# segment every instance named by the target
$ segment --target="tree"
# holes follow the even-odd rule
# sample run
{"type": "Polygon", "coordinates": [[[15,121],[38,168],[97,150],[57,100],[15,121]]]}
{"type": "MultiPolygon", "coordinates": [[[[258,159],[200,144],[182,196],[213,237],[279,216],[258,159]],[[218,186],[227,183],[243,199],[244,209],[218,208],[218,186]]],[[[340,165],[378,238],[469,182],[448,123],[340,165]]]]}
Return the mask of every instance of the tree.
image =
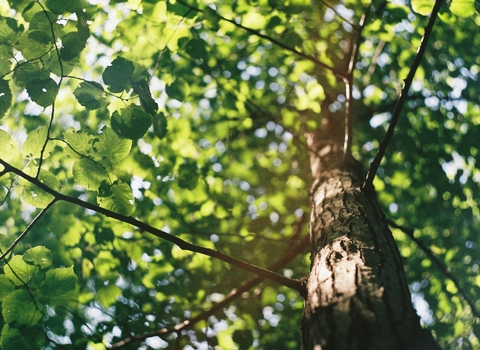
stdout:
{"type": "Polygon", "coordinates": [[[145,1],[0,0],[0,145],[0,181],[3,188],[0,213],[2,348],[245,349],[307,349],[450,349],[478,347],[480,307],[478,237],[474,234],[480,225],[476,132],[480,108],[477,96],[479,65],[477,48],[480,43],[478,2],[470,1],[275,1],[145,1]]]}

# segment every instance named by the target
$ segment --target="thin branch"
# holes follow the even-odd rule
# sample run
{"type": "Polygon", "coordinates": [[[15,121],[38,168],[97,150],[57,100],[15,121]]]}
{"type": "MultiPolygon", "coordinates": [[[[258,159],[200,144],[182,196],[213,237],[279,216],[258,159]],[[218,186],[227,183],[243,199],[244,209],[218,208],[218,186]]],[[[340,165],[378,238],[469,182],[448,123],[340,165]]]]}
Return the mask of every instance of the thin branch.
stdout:
{"type": "Polygon", "coordinates": [[[387,219],[388,224],[393,227],[399,229],[407,235],[410,239],[416,243],[419,248],[423,251],[438,269],[444,273],[446,277],[452,281],[457,289],[459,294],[463,297],[470,307],[474,316],[480,318],[480,310],[477,310],[473,301],[468,298],[466,292],[460,285],[458,280],[450,271],[433,253],[422,241],[414,236],[414,230],[412,229],[406,228],[397,224],[393,221],[387,219]]]}
{"type": "Polygon", "coordinates": [[[427,25],[420,45],[411,68],[405,82],[400,96],[396,104],[389,127],[376,155],[370,166],[369,170],[362,188],[371,187],[380,163],[391,140],[402,109],[417,69],[420,65],[426,49],[430,35],[433,29],[437,15],[444,0],[436,0],[431,16],[427,25]]]}
{"type": "Polygon", "coordinates": [[[10,246],[7,250],[0,255],[0,260],[3,260],[15,247],[25,236],[31,229],[40,219],[56,201],[54,198],[45,208],[44,207],[30,223],[25,229],[15,240],[10,246]]]}
{"type": "MultiPolygon", "coordinates": [[[[54,46],[59,64],[60,70],[60,79],[58,83],[59,89],[63,80],[64,70],[62,61],[60,55],[60,51],[58,47],[56,37],[53,26],[54,21],[51,20],[46,10],[42,4],[37,0],[37,4],[38,3],[42,9],[50,24],[50,28],[54,46]]],[[[51,114],[48,126],[46,139],[41,149],[37,171],[35,177],[38,178],[40,174],[41,168],[43,161],[43,156],[46,149],[47,145],[50,140],[50,133],[52,128],[55,112],[55,99],[52,104],[51,110],[51,114]]]]}
{"type": "Polygon", "coordinates": [[[360,45],[363,39],[362,34],[369,13],[373,2],[370,2],[363,14],[359,22],[355,41],[351,49],[350,56],[346,78],[344,78],[346,93],[345,112],[344,157],[349,157],[351,154],[352,141],[353,137],[352,104],[351,102],[353,85],[353,74],[355,67],[355,63],[356,63],[360,45]]]}
{"type": "Polygon", "coordinates": [[[328,8],[334,12],[336,16],[344,22],[350,25],[354,28],[355,28],[354,24],[349,20],[347,19],[338,12],[333,5],[331,5],[326,2],[322,0],[319,0],[319,3],[328,8]]]}
{"type": "Polygon", "coordinates": [[[5,167],[8,172],[12,172],[23,178],[53,196],[56,201],[64,201],[96,212],[119,221],[133,225],[143,231],[149,232],[159,238],[170,242],[176,245],[183,250],[186,250],[202,254],[225,262],[249,272],[263,276],[275,282],[296,290],[302,293],[304,292],[304,288],[301,282],[295,279],[291,279],[258,266],[250,264],[246,262],[215,250],[193,244],[147,224],[129,216],[123,215],[73,197],[68,196],[54,190],[41,182],[36,178],[29,176],[19,169],[14,167],[0,158],[0,163],[5,167]]]}
{"type": "Polygon", "coordinates": [[[372,57],[371,63],[368,70],[366,75],[366,79],[364,83],[364,86],[368,86],[373,75],[376,69],[379,57],[381,54],[385,46],[386,42],[382,40],[381,39],[377,45],[372,57]]]}
{"type": "MultiPolygon", "coordinates": [[[[275,45],[300,57],[304,58],[329,71],[339,78],[344,79],[345,75],[338,71],[333,67],[309,55],[295,49],[267,35],[263,34],[258,31],[244,26],[236,22],[235,20],[229,19],[218,14],[217,13],[217,17],[222,20],[230,23],[248,32],[249,33],[266,40],[275,45]]],[[[189,4],[182,0],[177,0],[176,2],[180,3],[186,7],[194,11],[202,13],[205,11],[189,4]]]]}
{"type": "MultiPolygon", "coordinates": [[[[208,310],[194,317],[172,327],[160,329],[150,333],[131,336],[116,343],[111,345],[110,349],[117,349],[133,342],[144,340],[151,337],[174,333],[191,327],[200,321],[205,320],[212,315],[221,310],[253,287],[257,285],[266,278],[258,275],[243,283],[242,285],[236,289],[231,291],[223,300],[214,305],[208,310]]],[[[283,267],[297,256],[308,247],[310,241],[309,236],[305,236],[293,246],[287,249],[283,256],[276,262],[269,267],[269,270],[275,271],[283,267]]],[[[298,225],[301,227],[302,223],[298,225]]]]}

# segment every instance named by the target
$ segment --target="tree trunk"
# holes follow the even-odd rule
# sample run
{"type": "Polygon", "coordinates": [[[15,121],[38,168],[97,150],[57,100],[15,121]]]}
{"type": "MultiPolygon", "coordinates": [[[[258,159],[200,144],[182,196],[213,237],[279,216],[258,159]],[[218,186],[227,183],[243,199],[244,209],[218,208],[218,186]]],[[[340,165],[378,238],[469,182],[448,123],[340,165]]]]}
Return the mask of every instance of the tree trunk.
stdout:
{"type": "MultiPolygon", "coordinates": [[[[306,292],[302,330],[302,344],[304,350],[356,349],[361,350],[391,350],[402,349],[414,350],[439,349],[429,331],[421,328],[417,314],[411,303],[411,299],[399,251],[378,204],[373,190],[360,190],[363,179],[362,172],[353,160],[347,160],[318,175],[311,192],[312,211],[311,218],[311,270],[306,279],[306,292]]],[[[312,171],[319,171],[319,160],[312,159],[312,171]]],[[[312,158],[316,157],[317,152],[312,152],[312,158]]]]}

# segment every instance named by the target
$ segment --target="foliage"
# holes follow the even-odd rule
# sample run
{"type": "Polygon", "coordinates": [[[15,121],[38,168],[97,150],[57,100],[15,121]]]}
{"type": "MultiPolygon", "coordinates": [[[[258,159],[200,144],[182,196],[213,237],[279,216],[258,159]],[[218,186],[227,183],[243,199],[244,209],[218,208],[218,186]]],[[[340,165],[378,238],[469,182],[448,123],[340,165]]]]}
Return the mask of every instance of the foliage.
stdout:
{"type": "MultiPolygon", "coordinates": [[[[309,255],[304,238],[308,231],[310,173],[305,132],[316,128],[322,112],[345,114],[346,95],[341,77],[363,13],[367,15],[353,77],[354,154],[366,167],[378,149],[399,92],[413,61],[434,0],[364,1],[242,0],[238,1],[74,0],[0,0],[0,185],[0,246],[3,264],[0,285],[2,349],[71,347],[98,349],[115,346],[127,349],[180,348],[298,349],[302,299],[298,292],[230,265],[216,251],[261,267],[276,265],[281,276],[300,278],[308,272],[309,255]],[[293,257],[281,257],[297,248],[293,257]]],[[[387,154],[380,166],[374,184],[386,215],[399,226],[415,229],[415,241],[408,237],[408,230],[394,229],[415,302],[423,319],[444,349],[479,347],[480,286],[478,253],[480,220],[478,149],[476,134],[480,123],[478,47],[480,43],[478,1],[453,0],[444,4],[387,154]]]]}

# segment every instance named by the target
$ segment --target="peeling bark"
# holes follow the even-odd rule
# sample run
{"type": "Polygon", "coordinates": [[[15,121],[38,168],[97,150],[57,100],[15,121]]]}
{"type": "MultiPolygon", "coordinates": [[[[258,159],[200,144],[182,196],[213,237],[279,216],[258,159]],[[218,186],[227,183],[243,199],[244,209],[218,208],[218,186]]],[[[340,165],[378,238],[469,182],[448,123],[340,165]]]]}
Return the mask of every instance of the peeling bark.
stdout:
{"type": "Polygon", "coordinates": [[[429,331],[421,328],[417,314],[411,303],[411,299],[399,252],[395,242],[377,202],[374,191],[361,191],[363,176],[353,161],[348,161],[322,173],[311,191],[312,212],[311,217],[311,270],[306,280],[306,293],[302,334],[302,345],[305,350],[357,349],[361,350],[380,349],[398,350],[403,349],[414,350],[439,349],[429,331]]]}

